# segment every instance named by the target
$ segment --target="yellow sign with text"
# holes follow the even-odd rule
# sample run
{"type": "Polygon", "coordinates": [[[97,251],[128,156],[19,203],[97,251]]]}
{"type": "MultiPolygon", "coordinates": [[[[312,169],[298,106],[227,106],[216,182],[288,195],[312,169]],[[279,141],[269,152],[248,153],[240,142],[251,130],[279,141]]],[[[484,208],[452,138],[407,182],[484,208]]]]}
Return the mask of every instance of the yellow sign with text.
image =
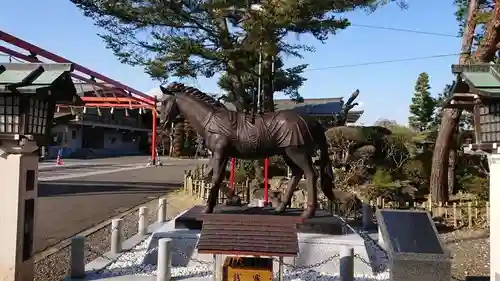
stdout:
{"type": "Polygon", "coordinates": [[[227,257],[224,263],[223,273],[223,281],[273,281],[273,263],[272,259],[268,258],[252,257],[227,257]]]}

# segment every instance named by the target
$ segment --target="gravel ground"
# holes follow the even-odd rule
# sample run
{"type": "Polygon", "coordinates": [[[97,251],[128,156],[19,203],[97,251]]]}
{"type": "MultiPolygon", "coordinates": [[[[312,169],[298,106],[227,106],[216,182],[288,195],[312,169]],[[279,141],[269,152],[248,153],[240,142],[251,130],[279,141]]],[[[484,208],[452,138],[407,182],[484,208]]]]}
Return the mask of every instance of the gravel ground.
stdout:
{"type": "MultiPolygon", "coordinates": [[[[38,261],[35,265],[35,281],[55,281],[64,279],[69,274],[70,248],[69,246],[42,260],[38,261]]],[[[86,262],[89,262],[106,252],[110,250],[110,225],[86,237],[86,262]]],[[[181,192],[175,192],[167,195],[167,217],[171,218],[183,211],[197,204],[201,204],[201,202],[181,192]]],[[[123,228],[125,239],[129,238],[137,233],[138,225],[138,213],[137,211],[123,217],[123,228]]],[[[148,209],[149,220],[151,224],[157,219],[157,211],[158,201],[156,200],[146,205],[148,209]]]]}
{"type": "MultiPolygon", "coordinates": [[[[478,229],[474,230],[464,229],[460,229],[452,232],[441,234],[443,241],[451,252],[453,257],[452,272],[455,280],[464,280],[468,277],[476,277],[489,276],[490,265],[489,254],[490,241],[489,236],[489,229],[478,229]]],[[[489,278],[485,278],[484,280],[489,280],[489,278]]]]}

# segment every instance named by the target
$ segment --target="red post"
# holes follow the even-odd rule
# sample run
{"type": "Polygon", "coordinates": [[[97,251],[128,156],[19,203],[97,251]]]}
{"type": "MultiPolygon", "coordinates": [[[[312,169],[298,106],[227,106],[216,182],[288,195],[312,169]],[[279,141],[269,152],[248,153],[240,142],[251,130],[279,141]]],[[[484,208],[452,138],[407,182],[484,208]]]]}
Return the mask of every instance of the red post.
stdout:
{"type": "Polygon", "coordinates": [[[231,164],[230,179],[230,190],[231,188],[234,192],[235,176],[235,170],[236,158],[232,158],[231,160],[231,164]]]}
{"type": "Polygon", "coordinates": [[[157,119],[156,106],[156,97],[154,98],[155,102],[155,105],[152,110],[152,136],[151,141],[152,139],[151,150],[152,148],[151,157],[151,161],[152,165],[155,165],[156,163],[156,138],[157,130],[156,132],[157,126],[157,122],[156,117],[157,119]]]}
{"type": "Polygon", "coordinates": [[[264,160],[264,201],[267,206],[268,203],[268,174],[269,160],[270,159],[266,158],[264,160]]]}

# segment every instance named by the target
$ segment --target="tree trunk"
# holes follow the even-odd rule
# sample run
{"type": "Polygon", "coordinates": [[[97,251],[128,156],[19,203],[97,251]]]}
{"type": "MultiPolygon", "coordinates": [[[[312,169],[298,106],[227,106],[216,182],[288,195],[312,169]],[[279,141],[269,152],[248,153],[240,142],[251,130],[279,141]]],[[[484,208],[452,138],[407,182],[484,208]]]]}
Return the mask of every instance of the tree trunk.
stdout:
{"type": "Polygon", "coordinates": [[[432,167],[430,181],[430,190],[433,202],[448,202],[448,183],[447,185],[449,166],[449,153],[451,146],[450,138],[452,135],[457,125],[459,113],[457,109],[448,109],[443,110],[442,120],[439,133],[436,142],[432,159],[432,167]]]}
{"type": "Polygon", "coordinates": [[[175,124],[174,129],[173,149],[172,156],[175,157],[180,157],[181,155],[183,143],[184,135],[184,122],[185,121],[181,120],[175,124]]]}
{"type": "Polygon", "coordinates": [[[456,176],[455,172],[456,168],[457,149],[452,147],[449,152],[448,172],[447,177],[448,175],[448,180],[447,184],[448,190],[448,196],[452,195],[453,194],[455,189],[456,176]]]}
{"type": "MultiPolygon", "coordinates": [[[[455,182],[455,158],[456,150],[450,154],[450,149],[454,149],[454,146],[451,146],[452,138],[458,124],[460,113],[458,109],[444,108],[442,114],[442,118],[440,128],[436,142],[432,160],[432,168],[430,182],[430,190],[433,203],[443,202],[447,202],[449,198],[448,189],[448,181],[451,176],[455,182]],[[452,157],[452,163],[450,163],[450,157],[452,157]]],[[[469,59],[474,37],[476,23],[474,17],[478,9],[478,5],[477,0],[470,0],[468,8],[468,16],[462,40],[461,53],[459,63],[466,63],[469,59]]]]}
{"type": "Polygon", "coordinates": [[[500,48],[499,44],[500,40],[500,0],[495,0],[495,8],[493,12],[492,17],[488,22],[486,26],[484,35],[477,49],[474,54],[473,58],[475,62],[487,63],[493,61],[496,53],[500,48]]]}
{"type": "Polygon", "coordinates": [[[456,167],[457,155],[458,155],[457,151],[462,143],[458,138],[459,134],[459,123],[462,115],[462,111],[458,111],[457,122],[454,129],[455,130],[452,134],[450,141],[450,147],[448,161],[448,175],[447,173],[448,179],[447,184],[448,192],[448,196],[454,194],[455,187],[456,181],[456,167]]]}

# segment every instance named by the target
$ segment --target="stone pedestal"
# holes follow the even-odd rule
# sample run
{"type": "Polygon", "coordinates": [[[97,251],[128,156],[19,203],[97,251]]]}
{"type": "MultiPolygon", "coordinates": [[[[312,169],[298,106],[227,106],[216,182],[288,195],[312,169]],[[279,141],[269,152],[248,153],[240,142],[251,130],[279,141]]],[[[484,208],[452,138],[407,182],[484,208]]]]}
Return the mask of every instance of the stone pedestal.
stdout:
{"type": "Polygon", "coordinates": [[[0,280],[5,281],[32,281],[34,268],[33,259],[34,245],[33,247],[35,214],[37,191],[38,156],[35,154],[26,155],[20,154],[5,154],[0,157],[1,190],[0,203],[0,224],[2,228],[0,232],[0,241],[2,241],[2,249],[0,252],[0,280]]]}
{"type": "Polygon", "coordinates": [[[490,201],[490,267],[490,277],[492,281],[500,281],[500,239],[498,238],[500,235],[500,204],[497,202],[500,202],[500,154],[492,154],[488,156],[490,172],[490,187],[489,191],[490,201]]]}
{"type": "Polygon", "coordinates": [[[394,210],[383,209],[377,211],[377,220],[379,228],[379,242],[387,252],[389,260],[389,265],[390,281],[416,281],[423,280],[446,281],[451,280],[451,262],[450,253],[446,250],[444,245],[441,240],[429,213],[420,211],[394,210]]]}

